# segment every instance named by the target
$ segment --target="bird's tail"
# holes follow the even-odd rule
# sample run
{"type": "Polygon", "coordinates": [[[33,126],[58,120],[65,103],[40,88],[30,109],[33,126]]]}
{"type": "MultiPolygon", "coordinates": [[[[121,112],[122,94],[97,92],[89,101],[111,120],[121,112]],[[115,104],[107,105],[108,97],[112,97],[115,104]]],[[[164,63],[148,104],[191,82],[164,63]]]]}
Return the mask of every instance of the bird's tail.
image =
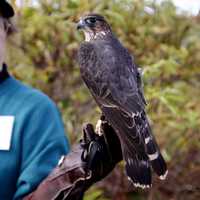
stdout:
{"type": "MultiPolygon", "coordinates": [[[[126,147],[122,148],[123,150],[124,148],[123,153],[126,164],[125,165],[126,173],[129,179],[133,182],[134,186],[142,188],[147,188],[151,187],[152,183],[152,176],[151,167],[159,177],[162,181],[166,178],[167,174],[167,167],[165,162],[157,146],[157,145],[152,138],[146,145],[146,151],[145,153],[139,152],[135,152],[134,156],[132,153],[130,155],[130,150],[131,150],[130,146],[125,143],[126,147]]],[[[132,151],[134,147],[132,145],[132,151]]]]}
{"type": "Polygon", "coordinates": [[[137,127],[137,131],[139,131],[140,135],[143,139],[143,142],[141,142],[142,139],[136,137],[134,138],[127,134],[124,134],[124,136],[122,139],[122,143],[121,141],[122,147],[123,155],[126,162],[126,167],[125,165],[127,175],[132,181],[135,186],[143,188],[147,188],[151,186],[152,182],[151,183],[152,180],[151,167],[159,177],[163,181],[166,177],[168,172],[166,163],[163,157],[160,152],[159,148],[153,135],[152,134],[150,126],[148,122],[148,119],[144,120],[147,121],[142,125],[144,126],[137,127]],[[138,138],[138,142],[136,142],[137,140],[138,138]],[[138,144],[138,146],[134,145],[138,144]]]}
{"type": "Polygon", "coordinates": [[[125,159],[126,163],[125,167],[127,176],[128,176],[128,179],[133,183],[135,187],[139,187],[142,188],[142,189],[151,187],[152,181],[151,169],[149,161],[144,159],[138,159],[136,155],[135,157],[125,159]]]}
{"type": "Polygon", "coordinates": [[[149,126],[149,131],[147,133],[145,137],[145,144],[146,152],[148,156],[149,160],[151,163],[151,165],[156,174],[158,175],[161,180],[164,180],[166,177],[168,172],[166,163],[161,153],[160,152],[159,148],[152,134],[150,132],[149,134],[150,128],[149,126]]]}
{"type": "Polygon", "coordinates": [[[135,186],[145,188],[151,187],[152,182],[151,166],[161,180],[165,178],[167,174],[167,167],[165,162],[161,154],[157,144],[152,134],[150,126],[147,118],[144,112],[130,116],[129,114],[125,113],[121,113],[114,109],[108,109],[108,108],[104,110],[104,114],[110,119],[110,122],[115,129],[116,133],[119,137],[122,150],[123,157],[126,163],[125,165],[126,173],[129,178],[135,186]]]}
{"type": "Polygon", "coordinates": [[[146,154],[153,169],[162,181],[163,180],[166,178],[168,172],[166,163],[161,153],[157,143],[152,133],[150,125],[148,119],[145,114],[146,113],[141,113],[141,116],[137,115],[135,119],[137,123],[135,124],[139,124],[139,121],[142,121],[142,126],[135,125],[137,126],[137,130],[139,130],[141,137],[142,135],[144,147],[146,154]],[[144,120],[141,120],[142,119],[144,120]]]}
{"type": "Polygon", "coordinates": [[[149,161],[149,159],[145,152],[146,151],[140,152],[137,151],[145,148],[135,146],[133,142],[137,143],[136,142],[135,140],[134,142],[132,137],[127,137],[127,135],[124,135],[126,136],[122,138],[121,144],[123,155],[125,162],[125,168],[128,179],[132,182],[135,187],[146,188],[152,187],[151,186],[152,182],[151,165],[149,161]]]}

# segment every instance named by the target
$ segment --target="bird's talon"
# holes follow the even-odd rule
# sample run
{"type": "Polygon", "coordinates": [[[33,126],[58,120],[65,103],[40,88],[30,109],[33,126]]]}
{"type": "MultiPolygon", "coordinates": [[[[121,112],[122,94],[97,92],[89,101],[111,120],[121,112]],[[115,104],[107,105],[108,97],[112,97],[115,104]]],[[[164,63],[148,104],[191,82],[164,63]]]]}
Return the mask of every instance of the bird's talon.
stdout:
{"type": "Polygon", "coordinates": [[[97,135],[102,136],[103,135],[102,124],[102,120],[98,120],[96,126],[95,131],[97,135]]]}

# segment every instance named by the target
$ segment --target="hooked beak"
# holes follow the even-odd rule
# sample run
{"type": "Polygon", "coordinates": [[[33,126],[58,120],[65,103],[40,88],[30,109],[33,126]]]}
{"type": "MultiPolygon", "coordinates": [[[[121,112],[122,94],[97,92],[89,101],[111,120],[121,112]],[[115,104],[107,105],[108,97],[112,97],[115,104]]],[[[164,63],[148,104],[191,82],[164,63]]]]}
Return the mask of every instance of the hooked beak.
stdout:
{"type": "Polygon", "coordinates": [[[77,30],[80,30],[85,28],[86,26],[86,25],[85,21],[81,19],[77,24],[77,30]]]}

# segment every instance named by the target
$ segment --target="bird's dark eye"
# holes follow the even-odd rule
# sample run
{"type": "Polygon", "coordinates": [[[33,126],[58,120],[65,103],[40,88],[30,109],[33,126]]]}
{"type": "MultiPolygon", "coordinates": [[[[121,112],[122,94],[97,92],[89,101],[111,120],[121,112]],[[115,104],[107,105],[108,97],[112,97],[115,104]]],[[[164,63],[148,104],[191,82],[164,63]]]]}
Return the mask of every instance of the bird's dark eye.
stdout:
{"type": "Polygon", "coordinates": [[[89,24],[93,24],[97,21],[96,20],[95,18],[90,18],[86,19],[86,22],[89,24]]]}

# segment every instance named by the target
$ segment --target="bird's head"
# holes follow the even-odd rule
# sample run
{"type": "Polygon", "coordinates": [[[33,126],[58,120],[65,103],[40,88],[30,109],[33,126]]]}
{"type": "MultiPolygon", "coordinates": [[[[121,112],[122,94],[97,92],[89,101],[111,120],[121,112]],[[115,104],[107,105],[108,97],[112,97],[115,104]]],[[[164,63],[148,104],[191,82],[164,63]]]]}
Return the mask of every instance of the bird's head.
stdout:
{"type": "Polygon", "coordinates": [[[85,36],[85,40],[88,41],[99,39],[103,39],[106,36],[110,34],[111,34],[111,29],[109,25],[106,21],[104,17],[98,14],[88,14],[82,17],[81,17],[77,25],[77,29],[83,31],[85,36]]]}

